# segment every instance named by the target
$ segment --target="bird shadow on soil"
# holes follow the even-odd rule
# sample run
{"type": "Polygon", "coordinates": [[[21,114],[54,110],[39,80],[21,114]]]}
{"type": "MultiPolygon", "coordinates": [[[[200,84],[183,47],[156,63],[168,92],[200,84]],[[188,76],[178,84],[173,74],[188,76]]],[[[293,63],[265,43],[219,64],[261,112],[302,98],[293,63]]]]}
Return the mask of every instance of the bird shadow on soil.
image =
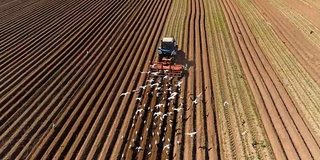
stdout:
{"type": "Polygon", "coordinates": [[[192,66],[194,66],[194,61],[188,61],[188,59],[186,59],[186,53],[184,51],[180,50],[177,53],[176,58],[176,62],[177,64],[181,64],[185,66],[186,67],[183,74],[184,75],[187,77],[188,77],[188,69],[192,66]]]}

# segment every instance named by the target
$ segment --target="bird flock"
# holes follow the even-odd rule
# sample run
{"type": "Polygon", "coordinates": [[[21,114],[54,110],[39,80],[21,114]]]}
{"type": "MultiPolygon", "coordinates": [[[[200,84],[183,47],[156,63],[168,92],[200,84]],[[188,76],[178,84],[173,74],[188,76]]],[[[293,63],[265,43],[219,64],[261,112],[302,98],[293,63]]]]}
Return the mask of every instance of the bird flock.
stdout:
{"type": "MultiPolygon", "coordinates": [[[[187,133],[178,133],[182,131],[179,124],[186,121],[189,119],[184,117],[184,110],[187,110],[185,102],[186,98],[179,96],[181,93],[181,88],[183,84],[183,80],[169,76],[164,76],[158,77],[148,76],[145,84],[131,91],[127,91],[120,94],[121,98],[133,94],[137,94],[131,99],[136,99],[136,108],[132,117],[130,133],[120,136],[125,141],[126,149],[123,150],[122,159],[129,158],[125,155],[137,156],[140,152],[148,156],[158,156],[152,154],[159,154],[159,150],[164,157],[170,157],[171,147],[174,145],[181,145],[183,138],[182,136],[188,136],[193,139],[198,132],[192,131],[184,131],[187,133]]],[[[202,92],[200,93],[192,99],[192,103],[190,107],[195,107],[203,98],[202,92]]],[[[142,74],[147,74],[152,75],[152,72],[139,72],[142,74]]]]}

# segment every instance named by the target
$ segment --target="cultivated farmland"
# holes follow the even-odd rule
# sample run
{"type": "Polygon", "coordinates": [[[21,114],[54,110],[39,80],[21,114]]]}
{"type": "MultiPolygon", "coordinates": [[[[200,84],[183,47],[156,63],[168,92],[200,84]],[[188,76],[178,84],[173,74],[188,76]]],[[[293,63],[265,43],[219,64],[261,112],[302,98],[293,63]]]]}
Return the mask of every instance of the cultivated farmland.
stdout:
{"type": "Polygon", "coordinates": [[[70,1],[29,0],[2,0],[0,4],[0,145],[0,159],[314,159],[320,156],[320,116],[320,33],[320,2],[309,0],[123,0],[70,1]],[[177,63],[184,65],[183,77],[153,76],[148,71],[151,61],[157,61],[157,50],[160,40],[165,36],[174,37],[178,43],[177,63]]]}

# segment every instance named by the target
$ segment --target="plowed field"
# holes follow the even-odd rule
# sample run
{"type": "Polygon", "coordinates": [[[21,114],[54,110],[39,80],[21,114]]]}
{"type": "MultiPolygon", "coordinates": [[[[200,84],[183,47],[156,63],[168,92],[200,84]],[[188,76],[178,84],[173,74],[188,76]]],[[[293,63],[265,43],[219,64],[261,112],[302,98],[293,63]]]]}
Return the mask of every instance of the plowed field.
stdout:
{"type": "Polygon", "coordinates": [[[158,0],[73,0],[69,1],[61,0],[2,0],[0,6],[0,159],[315,159],[320,157],[320,33],[320,2],[309,0],[158,0]],[[176,58],[178,63],[184,65],[183,77],[153,76],[148,71],[151,61],[157,61],[157,50],[160,40],[165,36],[174,37],[177,41],[179,50],[176,58]]]}

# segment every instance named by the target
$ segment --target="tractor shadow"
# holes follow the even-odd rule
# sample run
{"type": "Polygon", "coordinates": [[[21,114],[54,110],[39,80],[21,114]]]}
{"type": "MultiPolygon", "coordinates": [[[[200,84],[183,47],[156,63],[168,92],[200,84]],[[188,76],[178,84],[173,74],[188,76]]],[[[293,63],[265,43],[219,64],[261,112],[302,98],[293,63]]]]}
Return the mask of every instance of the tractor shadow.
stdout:
{"type": "Polygon", "coordinates": [[[187,78],[189,74],[188,72],[188,69],[192,66],[194,66],[194,61],[188,61],[188,59],[186,57],[186,53],[184,51],[180,50],[177,52],[176,59],[176,64],[181,64],[185,66],[185,70],[183,72],[183,76],[184,74],[187,78]]]}

